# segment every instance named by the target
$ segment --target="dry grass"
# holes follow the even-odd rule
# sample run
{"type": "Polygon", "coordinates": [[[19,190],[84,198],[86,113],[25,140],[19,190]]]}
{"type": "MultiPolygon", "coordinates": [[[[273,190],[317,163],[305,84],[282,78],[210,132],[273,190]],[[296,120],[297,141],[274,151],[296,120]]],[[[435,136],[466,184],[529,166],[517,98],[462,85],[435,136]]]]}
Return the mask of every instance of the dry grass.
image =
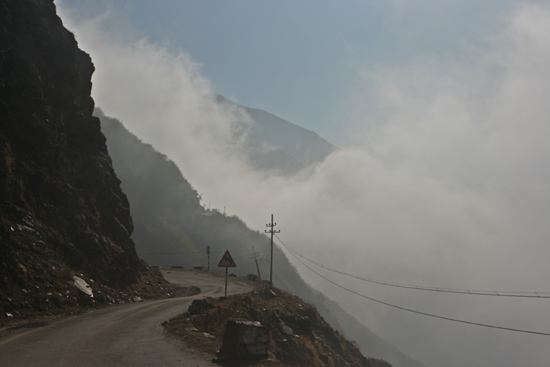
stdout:
{"type": "Polygon", "coordinates": [[[268,358],[260,361],[226,361],[219,364],[226,366],[326,366],[334,367],[371,366],[369,360],[362,355],[356,347],[328,325],[313,306],[292,295],[277,289],[257,289],[250,293],[232,296],[225,299],[215,299],[211,308],[197,315],[183,314],[171,319],[166,326],[167,331],[180,338],[188,345],[214,359],[221,346],[225,324],[230,319],[242,319],[259,322],[268,328],[270,340],[268,348],[269,352],[268,358]]]}

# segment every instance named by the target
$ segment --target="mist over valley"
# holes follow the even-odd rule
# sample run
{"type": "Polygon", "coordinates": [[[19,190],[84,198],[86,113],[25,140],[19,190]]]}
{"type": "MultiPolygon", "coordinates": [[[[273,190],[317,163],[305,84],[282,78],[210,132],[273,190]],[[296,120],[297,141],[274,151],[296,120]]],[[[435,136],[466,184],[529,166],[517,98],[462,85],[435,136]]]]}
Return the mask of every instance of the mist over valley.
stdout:
{"type": "MultiPolygon", "coordinates": [[[[60,1],[62,20],[76,34],[80,47],[89,52],[95,65],[92,95],[105,116],[118,118],[131,133],[153,148],[179,186],[178,191],[159,180],[133,194],[145,201],[131,210],[146,213],[160,199],[145,192],[188,193],[183,197],[205,225],[221,231],[221,222],[234,221],[239,228],[250,228],[246,235],[259,252],[265,250],[265,236],[260,236],[273,213],[281,241],[292,250],[329,268],[368,279],[425,287],[494,292],[547,292],[550,203],[547,145],[550,85],[549,31],[550,9],[542,3],[512,5],[496,32],[486,31],[484,47],[473,46],[452,61],[435,57],[413,58],[402,66],[357,66],[357,80],[341,97],[333,128],[341,133],[326,140],[308,129],[301,129],[254,106],[243,107],[237,99],[221,97],[213,81],[208,78],[190,53],[160,42],[111,35],[104,24],[111,24],[113,13],[96,19],[79,17],[60,1]]],[[[458,323],[400,310],[369,300],[333,285],[307,268],[279,242],[277,246],[306,282],[386,341],[426,366],[495,365],[547,366],[546,336],[458,323]]],[[[376,300],[433,315],[511,329],[550,333],[550,323],[545,316],[547,299],[443,293],[373,284],[308,264],[319,273],[346,288],[376,300]]],[[[170,214],[160,216],[151,210],[149,218],[132,214],[137,222],[154,221],[171,236],[169,253],[196,251],[193,230],[199,222],[175,223],[168,218],[182,216],[181,206],[167,207],[170,214]]],[[[132,197],[132,187],[122,177],[123,170],[131,171],[132,158],[117,169],[115,150],[123,146],[115,143],[109,150],[125,191],[132,197]]],[[[171,260],[149,251],[142,258],[165,263],[171,260]]],[[[200,264],[205,256],[191,255],[181,260],[200,264]]],[[[144,242],[156,234],[136,231],[136,244],[140,235],[144,242]]],[[[212,232],[217,241],[233,234],[212,232]]],[[[253,259],[245,268],[254,273],[253,259]]],[[[215,240],[202,237],[202,246],[215,240]]]]}

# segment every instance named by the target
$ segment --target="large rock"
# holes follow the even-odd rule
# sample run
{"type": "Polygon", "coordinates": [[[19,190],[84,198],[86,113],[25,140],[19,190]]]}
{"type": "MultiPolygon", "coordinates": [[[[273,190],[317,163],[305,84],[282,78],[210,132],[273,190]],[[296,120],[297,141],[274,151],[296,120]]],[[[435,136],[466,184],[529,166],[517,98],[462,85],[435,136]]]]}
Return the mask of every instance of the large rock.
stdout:
{"type": "Polygon", "coordinates": [[[267,328],[256,321],[251,321],[229,320],[226,325],[223,338],[223,343],[219,353],[219,359],[257,359],[266,358],[268,353],[269,334],[267,328]]]}
{"type": "Polygon", "coordinates": [[[211,307],[212,309],[213,301],[211,297],[205,297],[204,299],[194,300],[193,300],[191,304],[188,308],[188,314],[190,315],[194,315],[206,313],[211,307]]]}

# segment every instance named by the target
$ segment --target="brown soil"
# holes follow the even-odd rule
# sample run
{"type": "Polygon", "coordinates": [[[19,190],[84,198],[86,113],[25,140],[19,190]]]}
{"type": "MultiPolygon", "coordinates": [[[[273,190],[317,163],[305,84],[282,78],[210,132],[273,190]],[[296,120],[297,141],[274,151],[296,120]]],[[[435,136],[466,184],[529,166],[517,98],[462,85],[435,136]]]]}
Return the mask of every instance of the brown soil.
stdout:
{"type": "Polygon", "coordinates": [[[336,367],[363,366],[392,367],[384,361],[365,358],[355,346],[336,331],[321,317],[313,306],[290,294],[275,288],[271,289],[261,282],[257,289],[250,293],[215,299],[211,307],[195,315],[185,313],[170,320],[165,326],[168,332],[180,338],[189,346],[215,359],[221,345],[226,322],[230,319],[240,319],[259,322],[268,328],[269,332],[268,358],[263,360],[237,361],[217,361],[218,364],[225,366],[327,366],[336,367]]]}

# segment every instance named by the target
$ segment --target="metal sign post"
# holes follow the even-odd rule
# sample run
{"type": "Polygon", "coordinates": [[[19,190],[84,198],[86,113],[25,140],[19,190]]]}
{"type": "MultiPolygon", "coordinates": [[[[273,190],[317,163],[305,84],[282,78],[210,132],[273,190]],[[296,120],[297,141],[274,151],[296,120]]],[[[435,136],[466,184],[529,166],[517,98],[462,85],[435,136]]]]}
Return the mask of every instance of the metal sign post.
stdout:
{"type": "Polygon", "coordinates": [[[225,284],[225,298],[227,298],[227,290],[228,268],[231,267],[236,267],[236,265],[230,254],[228,250],[227,250],[220,261],[218,265],[218,267],[225,267],[226,269],[225,284]]]}

